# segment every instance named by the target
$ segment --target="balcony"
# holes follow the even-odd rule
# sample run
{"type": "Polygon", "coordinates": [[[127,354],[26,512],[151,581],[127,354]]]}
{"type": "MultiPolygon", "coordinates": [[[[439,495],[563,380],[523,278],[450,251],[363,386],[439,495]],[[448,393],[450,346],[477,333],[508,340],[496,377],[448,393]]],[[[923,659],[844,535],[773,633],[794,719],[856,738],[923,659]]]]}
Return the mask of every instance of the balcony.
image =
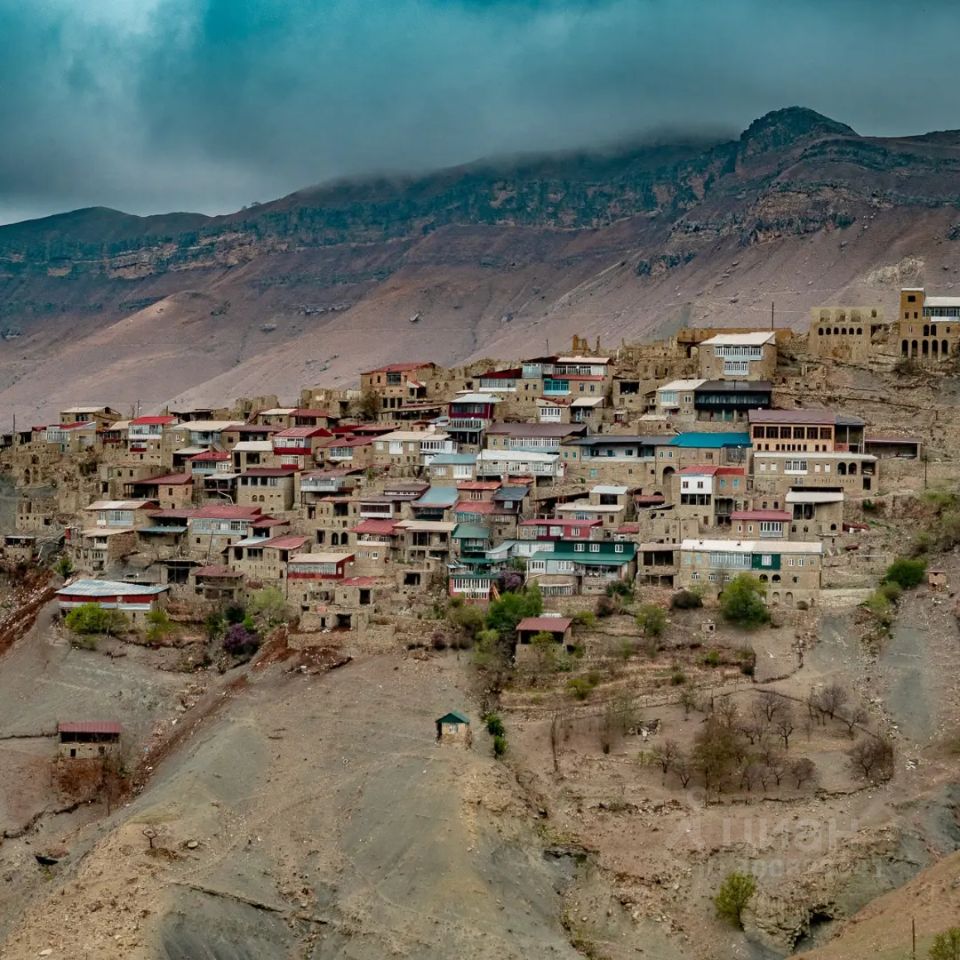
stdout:
{"type": "Polygon", "coordinates": [[[454,417],[449,420],[448,425],[448,429],[455,430],[465,430],[478,431],[483,429],[488,424],[485,419],[478,417],[454,417]]]}

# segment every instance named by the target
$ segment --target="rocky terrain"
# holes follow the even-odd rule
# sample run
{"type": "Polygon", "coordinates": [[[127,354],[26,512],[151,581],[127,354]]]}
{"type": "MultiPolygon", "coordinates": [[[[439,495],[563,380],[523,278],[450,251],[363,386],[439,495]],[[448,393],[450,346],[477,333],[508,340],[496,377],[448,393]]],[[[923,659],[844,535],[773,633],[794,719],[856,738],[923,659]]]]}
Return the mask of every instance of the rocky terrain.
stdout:
{"type": "Polygon", "coordinates": [[[954,132],[899,139],[868,138],[809,110],[791,107],[756,120],[737,141],[635,147],[613,152],[480,163],[424,176],[326,185],[222,217],[181,214],[142,218],[96,208],[0,228],[0,403],[24,416],[44,418],[67,401],[100,400],[100,384],[109,378],[112,398],[156,408],[174,397],[186,401],[258,394],[268,380],[343,383],[379,361],[426,357],[441,362],[560,348],[574,331],[614,346],[625,336],[663,335],[683,325],[768,324],[773,300],[776,323],[803,327],[811,306],[834,302],[878,303],[892,313],[898,284],[917,281],[947,293],[959,282],[955,257],[960,228],[955,206],[960,135],[954,132]]]}

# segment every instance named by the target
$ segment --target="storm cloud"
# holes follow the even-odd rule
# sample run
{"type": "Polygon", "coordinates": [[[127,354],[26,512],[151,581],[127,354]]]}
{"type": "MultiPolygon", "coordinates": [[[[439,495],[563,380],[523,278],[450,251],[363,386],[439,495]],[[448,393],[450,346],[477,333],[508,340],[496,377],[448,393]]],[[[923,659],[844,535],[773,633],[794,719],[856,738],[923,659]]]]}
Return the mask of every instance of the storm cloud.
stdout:
{"type": "Polygon", "coordinates": [[[960,7],[952,2],[917,4],[887,0],[501,0],[77,0],[0,0],[0,223],[98,203],[140,213],[180,210],[223,212],[328,179],[374,172],[414,171],[507,153],[596,146],[663,130],[735,133],[766,111],[793,104],[812,107],[871,135],[907,134],[960,126],[957,86],[947,76],[960,26],[960,7]]]}

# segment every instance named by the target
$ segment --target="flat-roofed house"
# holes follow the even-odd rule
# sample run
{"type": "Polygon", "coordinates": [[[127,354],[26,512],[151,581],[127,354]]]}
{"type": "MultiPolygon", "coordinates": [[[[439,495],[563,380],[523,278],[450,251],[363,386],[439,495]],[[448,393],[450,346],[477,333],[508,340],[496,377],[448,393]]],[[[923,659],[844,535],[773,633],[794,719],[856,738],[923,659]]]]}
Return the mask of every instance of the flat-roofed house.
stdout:
{"type": "Polygon", "coordinates": [[[753,331],[745,333],[722,333],[701,341],[698,347],[698,357],[699,375],[706,380],[731,379],[756,380],[768,380],[776,373],[777,351],[776,334],[772,331],[753,331]]]}
{"type": "Polygon", "coordinates": [[[767,602],[774,605],[782,603],[789,606],[802,602],[812,605],[818,601],[820,589],[823,546],[819,541],[684,539],[680,546],[680,560],[677,586],[687,589],[699,589],[714,595],[719,594],[726,583],[743,573],[755,576],[765,585],[767,602]]]}

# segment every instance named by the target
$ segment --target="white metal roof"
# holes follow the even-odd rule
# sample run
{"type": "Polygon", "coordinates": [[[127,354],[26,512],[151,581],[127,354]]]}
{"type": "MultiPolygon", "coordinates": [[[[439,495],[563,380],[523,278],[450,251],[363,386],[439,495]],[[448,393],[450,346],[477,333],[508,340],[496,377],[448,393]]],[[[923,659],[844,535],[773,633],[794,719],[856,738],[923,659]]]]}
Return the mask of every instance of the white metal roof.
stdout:
{"type": "Polygon", "coordinates": [[[444,432],[428,431],[397,430],[375,437],[375,442],[382,441],[392,441],[415,442],[426,440],[446,440],[450,436],[444,432]]]}
{"type": "MultiPolygon", "coordinates": [[[[618,512],[624,510],[623,506],[612,504],[594,504],[585,500],[556,505],[555,511],[558,513],[577,512],[602,514],[618,512]]],[[[544,522],[548,524],[549,520],[544,522]]]]}
{"type": "Polygon", "coordinates": [[[622,495],[626,494],[628,490],[628,487],[624,485],[608,485],[596,485],[591,488],[591,492],[599,494],[622,495]]]}
{"type": "Polygon", "coordinates": [[[401,529],[422,532],[453,532],[457,525],[455,522],[422,520],[407,519],[397,522],[395,526],[401,529]]]}
{"type": "Polygon", "coordinates": [[[119,510],[134,510],[156,505],[156,501],[148,499],[143,499],[139,500],[107,500],[95,501],[84,509],[88,511],[119,510]]]}
{"type": "Polygon", "coordinates": [[[250,440],[248,441],[239,441],[233,448],[234,451],[243,452],[272,452],[273,448],[272,441],[268,440],[264,441],[256,441],[250,440]]]}
{"type": "Polygon", "coordinates": [[[483,463],[500,461],[511,462],[527,462],[554,463],[559,459],[559,453],[546,453],[506,450],[496,450],[486,449],[481,451],[478,456],[478,461],[483,463]]]}
{"type": "Polygon", "coordinates": [[[718,334],[701,342],[705,345],[747,345],[758,346],[767,344],[775,341],[775,333],[771,331],[754,331],[745,333],[718,334]]]}
{"type": "Polygon", "coordinates": [[[854,452],[809,452],[805,451],[789,452],[763,451],[754,451],[753,458],[776,459],[783,460],[787,459],[816,460],[822,459],[867,462],[875,462],[877,458],[873,455],[854,452]]]}
{"type": "Polygon", "coordinates": [[[169,589],[167,585],[139,583],[132,583],[94,579],[82,579],[64,585],[56,594],[88,596],[92,598],[119,595],[155,595],[165,592],[169,589]]]}
{"type": "Polygon", "coordinates": [[[314,563],[318,564],[329,563],[337,563],[353,559],[354,553],[344,553],[318,552],[312,553],[296,554],[289,558],[289,563],[314,563]]]}
{"type": "Polygon", "coordinates": [[[843,492],[825,491],[794,491],[792,490],[787,492],[785,499],[787,503],[828,503],[843,502],[844,496],[843,492]]]}
{"type": "Polygon", "coordinates": [[[823,554],[823,545],[819,542],[813,542],[769,540],[757,541],[748,540],[694,539],[683,539],[680,545],[681,550],[700,552],[723,552],[777,554],[791,553],[800,554],[823,554]]]}
{"type": "Polygon", "coordinates": [[[960,307],[960,297],[942,296],[928,296],[924,298],[924,307],[960,307]]]}
{"type": "Polygon", "coordinates": [[[242,425],[242,421],[236,420],[198,420],[182,422],[177,426],[191,432],[215,432],[242,425]]]}
{"type": "Polygon", "coordinates": [[[275,416],[292,414],[297,408],[292,407],[290,408],[283,408],[277,407],[259,411],[258,415],[261,416],[266,415],[275,416]]]}
{"type": "Polygon", "coordinates": [[[566,356],[564,357],[558,357],[555,362],[561,364],[568,364],[572,363],[585,364],[592,364],[605,365],[611,363],[611,358],[604,357],[582,356],[566,356]]]}
{"type": "Polygon", "coordinates": [[[571,406],[578,407],[593,407],[602,405],[604,402],[604,397],[578,397],[572,401],[571,406]]]}
{"type": "Polygon", "coordinates": [[[81,531],[81,536],[85,538],[102,537],[107,537],[134,532],[134,527],[125,527],[121,528],[104,526],[100,527],[88,528],[81,531]]]}
{"type": "Polygon", "coordinates": [[[658,388],[657,392],[666,391],[670,391],[693,390],[706,382],[706,379],[678,379],[665,384],[658,388]]]}
{"type": "Polygon", "coordinates": [[[490,403],[500,403],[502,399],[490,393],[465,392],[457,395],[451,402],[456,403],[475,403],[479,404],[490,403]]]}

